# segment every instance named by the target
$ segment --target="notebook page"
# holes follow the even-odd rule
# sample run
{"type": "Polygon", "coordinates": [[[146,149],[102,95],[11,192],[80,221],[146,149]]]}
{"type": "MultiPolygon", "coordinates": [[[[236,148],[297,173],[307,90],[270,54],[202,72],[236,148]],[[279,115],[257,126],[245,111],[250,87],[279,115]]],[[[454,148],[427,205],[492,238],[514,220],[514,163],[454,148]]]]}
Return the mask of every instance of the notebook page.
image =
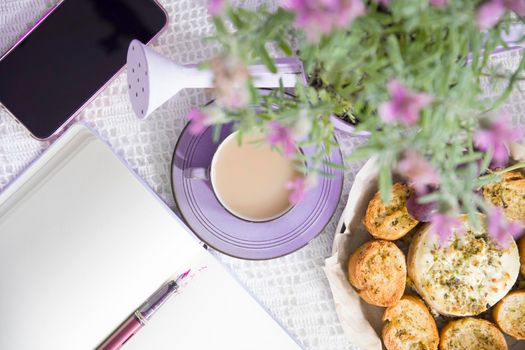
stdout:
{"type": "Polygon", "coordinates": [[[92,350],[99,344],[179,268],[182,263],[203,250],[187,231],[185,227],[162,202],[147,189],[138,180],[112,152],[107,145],[82,126],[74,126],[46,151],[44,157],[38,160],[0,196],[0,311],[0,350],[92,350]]]}
{"type": "Polygon", "coordinates": [[[208,252],[204,252],[187,264],[192,272],[184,282],[180,292],[167,301],[144,327],[123,346],[122,350],[260,350],[300,350],[301,348],[271,317],[231,275],[208,252]]]}

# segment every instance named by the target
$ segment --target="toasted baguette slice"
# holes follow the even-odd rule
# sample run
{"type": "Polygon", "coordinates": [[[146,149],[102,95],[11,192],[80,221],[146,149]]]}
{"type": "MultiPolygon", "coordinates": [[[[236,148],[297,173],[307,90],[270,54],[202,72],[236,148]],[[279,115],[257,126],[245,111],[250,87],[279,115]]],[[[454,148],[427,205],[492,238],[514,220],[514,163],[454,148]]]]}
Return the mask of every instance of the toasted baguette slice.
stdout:
{"type": "Polygon", "coordinates": [[[449,322],[441,331],[440,337],[441,339],[439,350],[507,350],[507,345],[504,336],[494,324],[486,320],[469,317],[449,322]]]}
{"type": "Polygon", "coordinates": [[[502,331],[519,340],[525,340],[525,290],[521,290],[519,291],[514,291],[505,296],[496,306],[493,310],[493,316],[495,321],[502,331]]]}
{"type": "Polygon", "coordinates": [[[400,183],[396,183],[392,188],[392,196],[390,202],[386,204],[382,201],[379,192],[374,195],[367,208],[363,223],[369,232],[376,238],[388,240],[395,240],[400,238],[406,234],[419,223],[417,220],[410,216],[407,210],[406,204],[410,191],[409,187],[400,183]]]}
{"type": "Polygon", "coordinates": [[[417,297],[409,295],[404,295],[401,300],[394,305],[386,308],[383,317],[384,326],[382,332],[383,341],[385,346],[388,350],[410,350],[414,349],[427,350],[437,350],[439,342],[439,337],[436,324],[427,307],[421,299],[417,297]]]}
{"type": "Polygon", "coordinates": [[[488,184],[483,187],[483,195],[486,200],[496,206],[501,206],[504,210],[505,216],[510,220],[525,220],[525,177],[521,172],[515,171],[503,173],[499,181],[488,184]]]}
{"type": "MultiPolygon", "coordinates": [[[[414,284],[417,291],[431,308],[443,315],[450,316],[470,316],[477,315],[496,303],[507,294],[517,279],[520,267],[518,250],[516,244],[512,239],[507,248],[499,248],[488,235],[484,223],[479,231],[475,231],[469,224],[466,216],[461,216],[466,231],[462,234],[455,234],[453,240],[446,245],[440,246],[437,237],[429,232],[429,225],[424,226],[418,230],[411,243],[408,256],[408,275],[414,284]]],[[[484,217],[480,216],[482,222],[484,217]]]]}
{"type": "Polygon", "coordinates": [[[525,236],[522,236],[520,240],[520,253],[521,269],[521,273],[525,278],[525,236]]]}
{"type": "Polygon", "coordinates": [[[361,298],[370,304],[381,306],[389,306],[394,304],[401,299],[405,289],[406,281],[406,266],[405,257],[402,251],[392,242],[381,240],[372,240],[359,247],[351,256],[348,263],[348,277],[350,282],[357,291],[361,298]]]}

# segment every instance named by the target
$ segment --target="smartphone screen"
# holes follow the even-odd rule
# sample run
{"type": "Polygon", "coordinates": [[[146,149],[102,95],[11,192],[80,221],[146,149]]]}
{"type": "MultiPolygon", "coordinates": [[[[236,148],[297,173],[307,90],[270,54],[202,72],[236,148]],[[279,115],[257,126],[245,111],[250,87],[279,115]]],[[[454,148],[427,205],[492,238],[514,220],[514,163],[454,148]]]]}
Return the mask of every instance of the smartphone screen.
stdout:
{"type": "Polygon", "coordinates": [[[109,80],[125,65],[128,46],[133,38],[147,43],[163,28],[167,20],[165,12],[154,0],[65,0],[18,44],[0,60],[0,103],[37,138],[46,139],[58,129],[77,111],[109,80]]]}

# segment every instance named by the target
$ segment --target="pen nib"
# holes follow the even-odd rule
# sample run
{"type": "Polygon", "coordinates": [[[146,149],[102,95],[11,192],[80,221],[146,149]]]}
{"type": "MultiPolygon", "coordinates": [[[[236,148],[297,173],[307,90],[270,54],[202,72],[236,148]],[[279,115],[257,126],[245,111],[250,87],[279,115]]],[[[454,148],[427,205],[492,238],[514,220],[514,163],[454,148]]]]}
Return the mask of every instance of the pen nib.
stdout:
{"type": "Polygon", "coordinates": [[[191,270],[192,269],[188,270],[180,275],[176,280],[176,282],[177,284],[181,282],[182,280],[188,276],[191,270]]]}

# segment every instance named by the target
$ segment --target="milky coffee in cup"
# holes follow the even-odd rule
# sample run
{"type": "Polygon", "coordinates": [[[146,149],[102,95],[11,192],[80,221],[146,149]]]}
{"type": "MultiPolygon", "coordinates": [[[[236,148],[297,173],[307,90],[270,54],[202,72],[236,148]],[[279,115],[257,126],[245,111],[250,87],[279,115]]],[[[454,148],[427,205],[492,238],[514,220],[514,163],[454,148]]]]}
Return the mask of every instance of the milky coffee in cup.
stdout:
{"type": "Polygon", "coordinates": [[[239,143],[238,132],[234,132],[223,141],[218,148],[212,160],[210,175],[213,189],[218,199],[225,208],[233,214],[243,219],[251,221],[264,221],[273,219],[278,217],[290,209],[291,205],[288,199],[292,191],[286,188],[286,183],[302,175],[296,169],[296,162],[283,156],[280,152],[275,151],[266,141],[265,135],[261,133],[244,133],[242,139],[242,144],[239,143]]]}

